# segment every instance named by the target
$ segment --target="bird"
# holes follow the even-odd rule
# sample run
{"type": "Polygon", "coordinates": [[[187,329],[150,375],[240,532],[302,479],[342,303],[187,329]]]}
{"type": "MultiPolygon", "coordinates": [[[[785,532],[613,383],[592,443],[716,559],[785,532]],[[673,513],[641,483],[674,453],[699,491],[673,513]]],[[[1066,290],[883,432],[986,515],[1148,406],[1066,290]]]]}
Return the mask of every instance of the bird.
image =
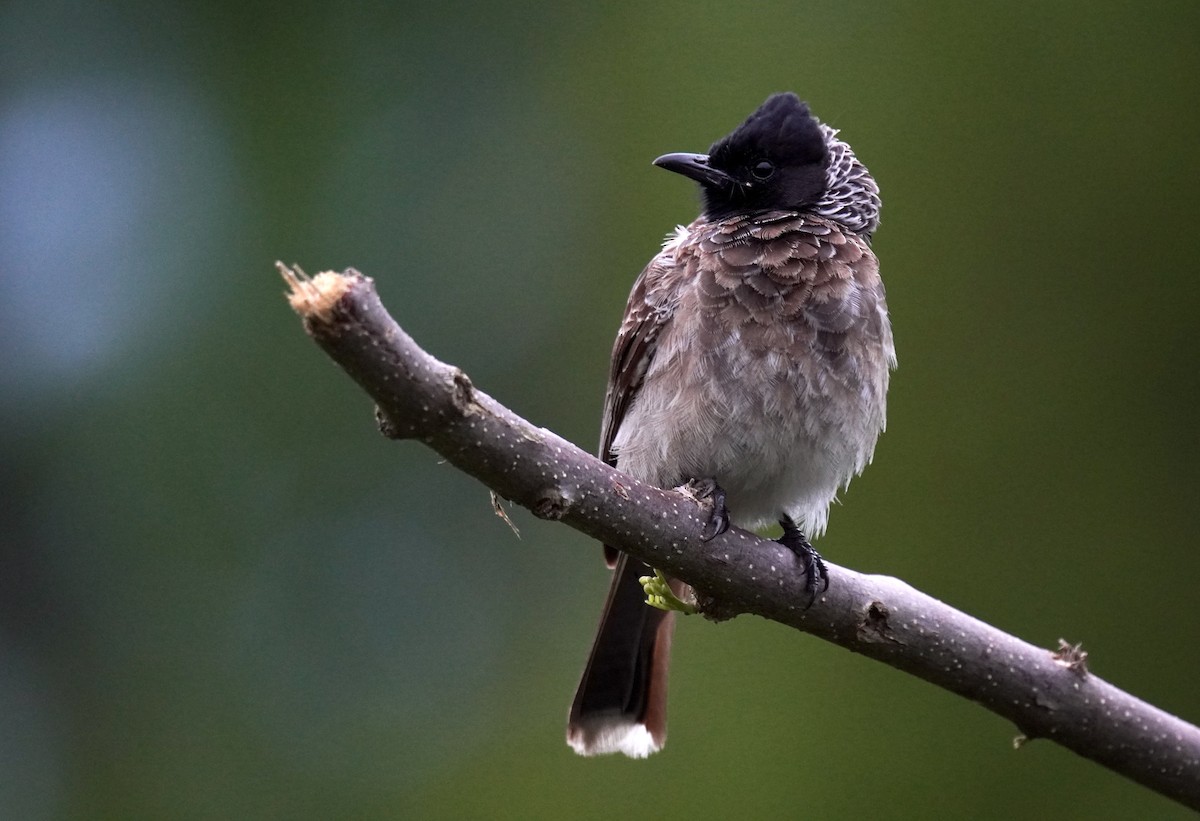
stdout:
{"type": "MultiPolygon", "coordinates": [[[[703,210],[697,219],[673,231],[633,285],[614,346],[603,411],[599,457],[626,474],[664,489],[695,481],[712,502],[712,514],[702,538],[712,538],[731,524],[753,530],[778,522],[805,575],[810,605],[828,580],[825,565],[809,541],[825,531],[831,502],[870,463],[886,418],[886,393],[896,358],[885,293],[871,239],[878,226],[881,203],[877,183],[835,129],[819,121],[794,92],[775,93],[705,154],[668,153],[653,164],[699,183],[703,210]]],[[[616,753],[643,759],[665,745],[667,677],[675,613],[648,606],[641,578],[648,567],[606,545],[605,556],[613,575],[598,630],[569,713],[567,743],[582,756],[616,753]]],[[[682,582],[669,580],[674,594],[686,595],[682,582]]]]}

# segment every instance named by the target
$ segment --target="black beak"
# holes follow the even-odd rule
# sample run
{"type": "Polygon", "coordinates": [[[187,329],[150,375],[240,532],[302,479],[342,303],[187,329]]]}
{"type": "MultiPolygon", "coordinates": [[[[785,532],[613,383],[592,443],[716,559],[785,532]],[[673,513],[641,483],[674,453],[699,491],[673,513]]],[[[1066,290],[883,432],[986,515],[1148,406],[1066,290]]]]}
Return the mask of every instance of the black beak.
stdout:
{"type": "Polygon", "coordinates": [[[654,165],[683,175],[705,186],[721,189],[726,189],[732,186],[733,182],[732,178],[724,172],[709,166],[709,157],[703,154],[681,153],[670,153],[659,157],[653,161],[654,165]]]}

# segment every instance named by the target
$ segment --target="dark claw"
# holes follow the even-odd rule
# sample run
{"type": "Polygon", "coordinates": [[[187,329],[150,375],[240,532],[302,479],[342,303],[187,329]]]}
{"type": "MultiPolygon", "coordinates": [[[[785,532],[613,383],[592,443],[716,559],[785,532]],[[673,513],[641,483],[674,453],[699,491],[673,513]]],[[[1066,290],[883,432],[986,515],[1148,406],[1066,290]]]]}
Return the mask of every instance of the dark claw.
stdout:
{"type": "Polygon", "coordinates": [[[710,478],[694,480],[688,483],[693,494],[697,500],[711,499],[712,507],[709,518],[702,531],[701,535],[702,541],[708,541],[726,532],[730,526],[729,512],[726,503],[726,495],[723,489],[717,484],[715,480],[710,478]]]}
{"type": "Polygon", "coordinates": [[[806,577],[805,589],[810,598],[806,611],[814,603],[818,594],[818,578],[822,583],[821,594],[828,590],[829,583],[828,572],[820,554],[813,548],[795,522],[788,517],[779,520],[785,532],[778,542],[791,550],[800,561],[806,577]]]}

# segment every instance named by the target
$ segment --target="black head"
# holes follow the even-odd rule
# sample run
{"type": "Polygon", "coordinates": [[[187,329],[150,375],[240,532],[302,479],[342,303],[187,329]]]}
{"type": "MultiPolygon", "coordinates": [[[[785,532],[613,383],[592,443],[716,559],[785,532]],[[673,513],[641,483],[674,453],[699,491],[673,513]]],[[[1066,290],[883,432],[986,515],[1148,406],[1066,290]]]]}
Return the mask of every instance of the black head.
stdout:
{"type": "Polygon", "coordinates": [[[701,184],[704,198],[704,214],[711,218],[779,209],[803,210],[816,204],[825,192],[830,154],[825,133],[805,103],[791,92],[772,95],[732,133],[713,144],[708,155],[688,154],[667,154],[655,160],[655,165],[683,174],[701,184]]]}

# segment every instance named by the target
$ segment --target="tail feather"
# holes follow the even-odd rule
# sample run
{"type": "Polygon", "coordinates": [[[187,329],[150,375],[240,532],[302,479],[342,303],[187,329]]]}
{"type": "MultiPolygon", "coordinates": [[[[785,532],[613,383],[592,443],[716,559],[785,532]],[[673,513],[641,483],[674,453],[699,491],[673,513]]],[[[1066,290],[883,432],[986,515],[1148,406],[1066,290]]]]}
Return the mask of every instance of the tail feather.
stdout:
{"type": "Polygon", "coordinates": [[[640,577],[650,572],[647,566],[622,554],[618,559],[596,637],[570,711],[567,736],[568,743],[577,753],[587,756],[618,752],[638,759],[662,749],[666,739],[666,700],[670,645],[675,615],[646,605],[640,577]]]}

